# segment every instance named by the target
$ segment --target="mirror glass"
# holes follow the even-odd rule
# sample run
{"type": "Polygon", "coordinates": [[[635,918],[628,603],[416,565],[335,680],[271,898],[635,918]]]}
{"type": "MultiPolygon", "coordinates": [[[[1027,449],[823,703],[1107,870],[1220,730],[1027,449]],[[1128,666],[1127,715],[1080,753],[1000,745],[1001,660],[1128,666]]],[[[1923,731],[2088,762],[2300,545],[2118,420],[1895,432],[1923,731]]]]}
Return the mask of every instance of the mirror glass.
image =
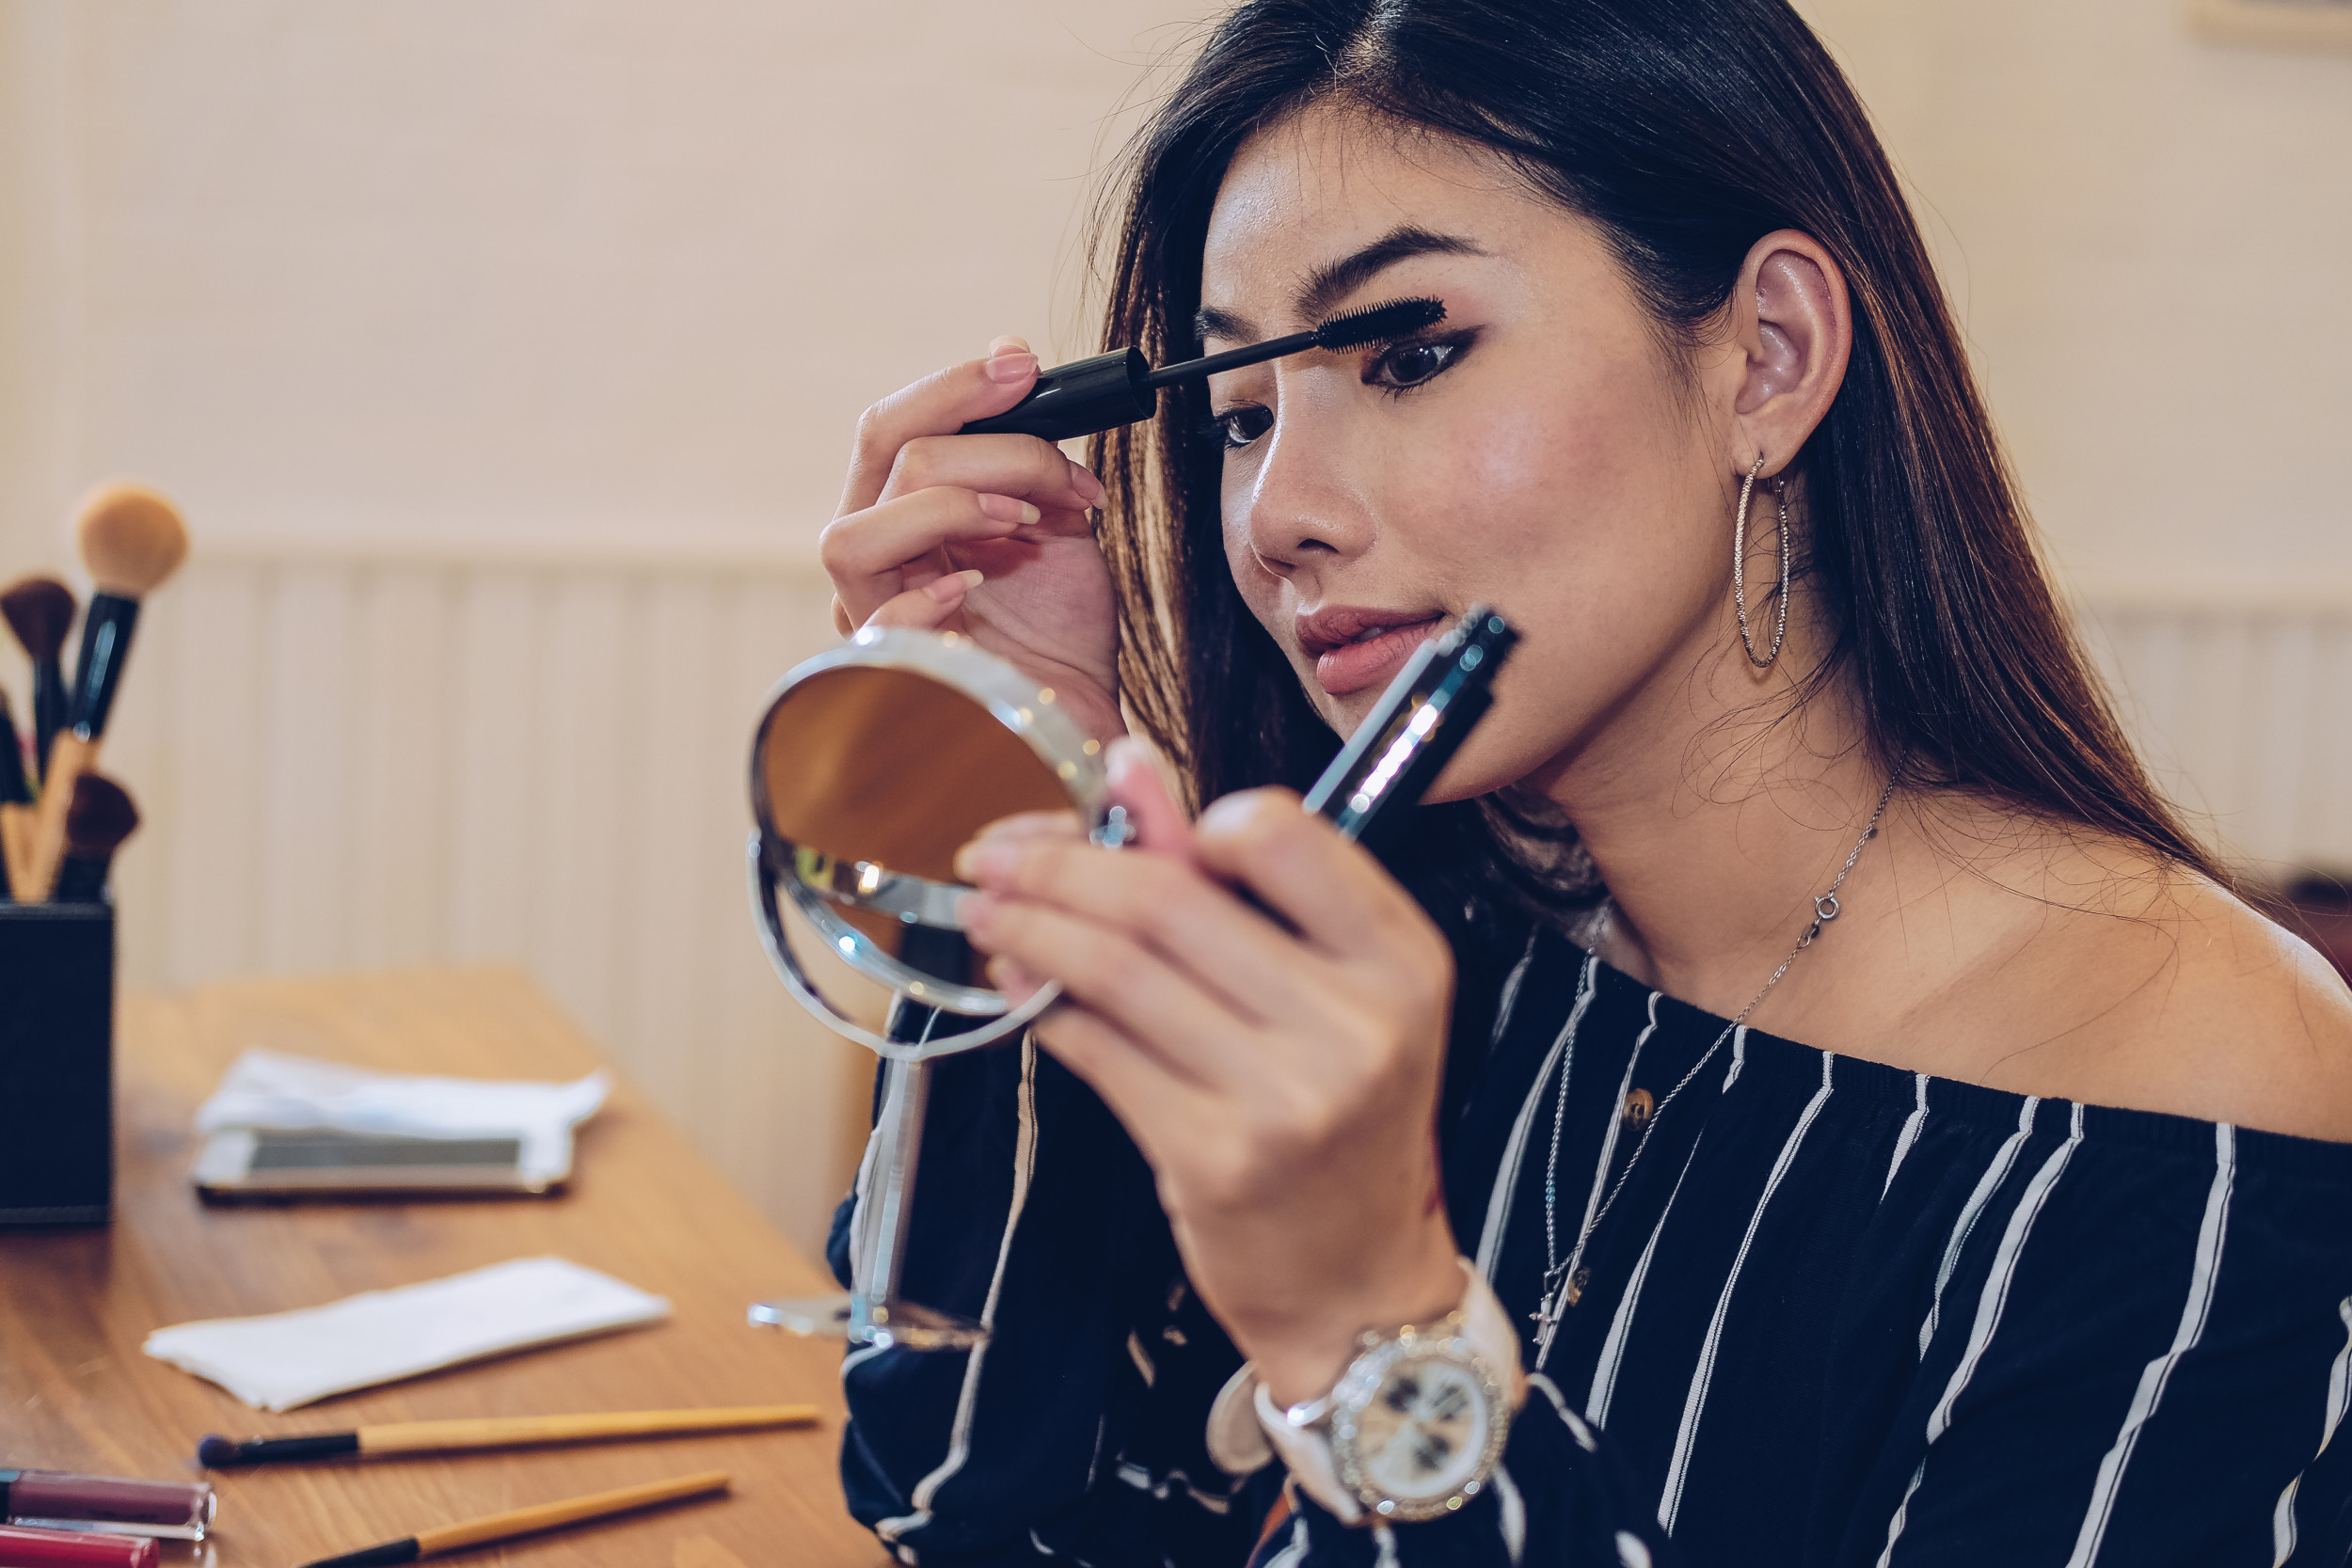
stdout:
{"type": "Polygon", "coordinates": [[[798,668],[774,691],[754,744],[752,792],[760,832],[754,847],[755,896],[778,969],[801,999],[834,1027],[891,1056],[933,1055],[1004,1036],[1012,1024],[1005,998],[991,988],[957,925],[953,853],[991,821],[1021,812],[1074,811],[1092,828],[1104,787],[1097,748],[1054,705],[1053,695],[961,637],[879,630],[798,668]],[[900,1016],[910,1003],[946,1017],[900,1016]]]}

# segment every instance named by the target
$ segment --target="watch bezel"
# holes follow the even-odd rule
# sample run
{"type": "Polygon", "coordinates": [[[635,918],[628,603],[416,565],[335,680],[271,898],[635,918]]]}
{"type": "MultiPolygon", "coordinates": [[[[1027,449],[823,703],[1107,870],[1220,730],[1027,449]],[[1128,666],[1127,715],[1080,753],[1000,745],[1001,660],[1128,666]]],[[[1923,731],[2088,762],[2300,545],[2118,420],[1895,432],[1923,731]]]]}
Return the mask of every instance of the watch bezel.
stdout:
{"type": "Polygon", "coordinates": [[[1457,1320],[1429,1327],[1407,1326],[1392,1337],[1381,1337],[1352,1362],[1329,1395],[1328,1445],[1341,1483],[1383,1522],[1420,1522],[1452,1514],[1482,1492],[1498,1465],[1508,1438],[1509,1416],[1501,1384],[1457,1320]],[[1369,1478],[1356,1444],[1358,1416],[1372,1405],[1400,1363],[1409,1360],[1445,1360],[1470,1371],[1486,1406],[1486,1429],[1478,1461],[1466,1477],[1446,1493],[1423,1497],[1397,1497],[1386,1492],[1369,1478]]]}

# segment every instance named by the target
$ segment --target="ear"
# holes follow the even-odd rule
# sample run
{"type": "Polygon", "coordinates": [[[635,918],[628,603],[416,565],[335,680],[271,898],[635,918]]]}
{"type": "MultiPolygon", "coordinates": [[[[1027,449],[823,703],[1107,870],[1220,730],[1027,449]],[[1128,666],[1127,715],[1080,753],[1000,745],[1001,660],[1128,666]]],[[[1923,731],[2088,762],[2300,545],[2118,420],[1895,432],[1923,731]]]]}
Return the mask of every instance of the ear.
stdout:
{"type": "Polygon", "coordinates": [[[1749,251],[1731,299],[1732,343],[1744,361],[1744,376],[1735,396],[1731,461],[1735,473],[1744,476],[1760,453],[1765,476],[1777,475],[1790,463],[1827,413],[1842,383],[1852,341],[1851,304],[1842,272],[1823,245],[1801,231],[1786,230],[1765,235],[1749,251]]]}

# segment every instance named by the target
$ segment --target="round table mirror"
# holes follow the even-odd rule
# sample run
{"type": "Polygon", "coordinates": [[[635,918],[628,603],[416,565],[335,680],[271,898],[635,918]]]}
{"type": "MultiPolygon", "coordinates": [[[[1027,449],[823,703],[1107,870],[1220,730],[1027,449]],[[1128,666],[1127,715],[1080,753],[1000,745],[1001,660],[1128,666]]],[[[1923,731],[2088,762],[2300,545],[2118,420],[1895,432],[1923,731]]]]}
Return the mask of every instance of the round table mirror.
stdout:
{"type": "Polygon", "coordinates": [[[958,923],[954,852],[989,823],[1019,812],[1071,811],[1098,837],[1107,813],[1100,747],[1056,705],[1055,695],[963,637],[921,631],[873,628],[791,671],[771,693],[751,750],[751,800],[757,827],[747,847],[754,910],[769,958],[787,988],[820,1022],[883,1056],[882,1104],[857,1192],[852,1246],[853,1287],[847,1298],[767,1302],[751,1309],[755,1322],[920,1349],[962,1348],[986,1338],[978,1323],[897,1298],[930,1060],[1013,1037],[1055,999],[1051,987],[1016,1006],[990,986],[958,923]]]}

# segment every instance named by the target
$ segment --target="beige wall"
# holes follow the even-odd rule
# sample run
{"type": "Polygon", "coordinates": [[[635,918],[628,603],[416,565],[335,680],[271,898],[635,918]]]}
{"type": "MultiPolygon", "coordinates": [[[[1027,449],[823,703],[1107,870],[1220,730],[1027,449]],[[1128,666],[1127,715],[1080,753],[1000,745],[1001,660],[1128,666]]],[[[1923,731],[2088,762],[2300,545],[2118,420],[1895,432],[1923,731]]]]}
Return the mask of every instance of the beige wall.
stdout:
{"type": "MultiPolygon", "coordinates": [[[[56,513],[82,476],[128,467],[167,478],[211,531],[243,533],[803,540],[828,512],[848,420],[866,399],[1006,328],[1075,349],[1076,210],[1142,58],[1181,43],[1200,0],[909,1],[849,8],[725,0],[305,5],[295,0],[8,0],[0,125],[0,385],[7,561],[50,545],[56,513]]],[[[2134,576],[2327,578],[2352,589],[2352,508],[2341,469],[2352,412],[2352,57],[2216,48],[2190,36],[2183,0],[1804,0],[1870,102],[1915,190],[2038,511],[2070,565],[2134,576]]]]}
{"type": "Polygon", "coordinates": [[[1976,0],[1963,6],[1902,0],[1798,0],[1847,65],[1911,184],[2033,504],[2059,556],[2090,586],[2139,592],[2297,594],[2352,601],[2352,55],[2214,47],[2192,35],[2185,0],[1976,0]]]}
{"type": "MultiPolygon", "coordinates": [[[[790,1031],[753,952],[732,854],[743,827],[730,777],[760,689],[823,632],[804,562],[833,499],[851,420],[870,399],[1008,329],[1066,354],[1093,346],[1076,309],[1081,212],[1149,57],[1180,48],[1209,0],[899,0],[848,8],[771,0],[0,0],[0,574],[66,563],[59,521],[90,478],[128,470],[167,485],[213,546],[135,658],[113,757],[153,817],[122,859],[127,973],[146,983],[405,957],[526,961],[803,1241],[812,1240],[847,1148],[818,1138],[854,1068],[805,1042],[798,1076],[760,1066],[790,1031]],[[339,712],[368,690],[452,706],[429,789],[387,786],[373,736],[416,732],[339,712]],[[580,902],[655,898],[643,917],[727,969],[697,1013],[661,990],[702,987],[580,902]],[[692,879],[664,851],[600,871],[596,851],[670,799],[691,801],[692,879]],[[535,664],[522,715],[475,700],[506,645],[535,664]],[[644,736],[695,736],[691,788],[641,761],[644,736]],[[485,827],[510,819],[532,836],[476,886],[485,827]],[[343,909],[371,878],[408,890],[381,909],[343,909]],[[535,811],[531,780],[567,779],[553,816],[535,811]],[[225,748],[240,734],[269,737],[249,772],[225,748]],[[767,603],[802,606],[787,626],[753,625],[767,603]],[[759,1147],[782,1124],[801,1145],[759,1147]]],[[[2197,794],[2266,854],[2352,856],[2351,742],[2272,766],[2352,680],[2352,515],[2344,460],[2352,406],[2352,58],[2220,50],[2193,40],[2173,0],[1801,0],[1850,66],[1914,186],[2036,507],[2070,573],[2104,602],[2153,605],[2128,631],[2197,794]],[[2200,615],[2225,599],[2249,620],[2201,644],[2200,615]],[[2268,607],[2299,605],[2303,630],[2267,630],[2268,607]],[[2280,696],[2248,731],[2246,686],[2280,696]]]]}
{"type": "MultiPolygon", "coordinates": [[[[1054,342],[1074,241],[1073,207],[1136,65],[1184,8],[1163,0],[891,1],[850,7],[756,0],[370,0],[319,7],[305,0],[8,0],[8,153],[7,266],[46,330],[11,345],[11,416],[68,397],[43,476],[129,468],[165,478],[208,531],[230,534],[806,539],[830,513],[851,419],[868,400],[1008,329],[1054,342]]],[[[19,553],[64,501],[52,481],[46,508],[26,493],[8,509],[19,553]]]]}

